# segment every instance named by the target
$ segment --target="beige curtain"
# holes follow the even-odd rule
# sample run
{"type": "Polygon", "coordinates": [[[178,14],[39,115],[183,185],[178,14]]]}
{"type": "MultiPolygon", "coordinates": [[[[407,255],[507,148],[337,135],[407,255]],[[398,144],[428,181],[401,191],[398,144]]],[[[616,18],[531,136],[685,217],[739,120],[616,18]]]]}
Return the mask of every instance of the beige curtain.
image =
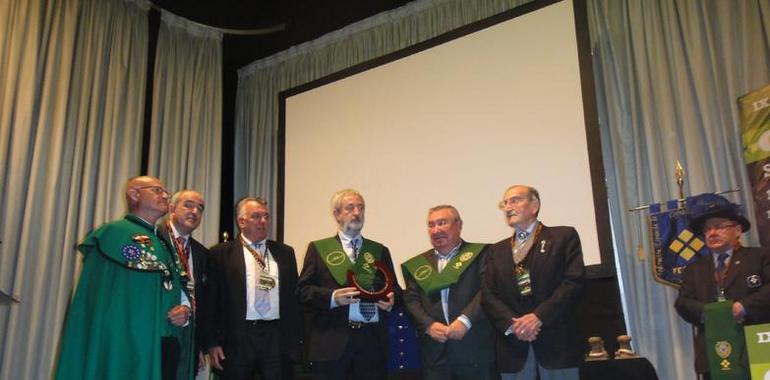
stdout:
{"type": "Polygon", "coordinates": [[[117,0],[72,0],[68,1],[0,0],[0,110],[0,240],[0,289],[19,298],[20,304],[0,306],[0,379],[43,379],[49,377],[55,361],[60,334],[78,270],[80,257],[73,248],[90,229],[125,213],[121,187],[128,177],[138,174],[140,163],[147,39],[147,4],[117,0]]]}
{"type": "Polygon", "coordinates": [[[161,178],[169,189],[173,191],[189,188],[200,191],[204,196],[206,208],[201,226],[193,234],[206,246],[218,243],[218,236],[221,182],[222,134],[222,33],[202,27],[163,11],[159,33],[154,75],[152,114],[152,126],[148,172],[161,178]]]}

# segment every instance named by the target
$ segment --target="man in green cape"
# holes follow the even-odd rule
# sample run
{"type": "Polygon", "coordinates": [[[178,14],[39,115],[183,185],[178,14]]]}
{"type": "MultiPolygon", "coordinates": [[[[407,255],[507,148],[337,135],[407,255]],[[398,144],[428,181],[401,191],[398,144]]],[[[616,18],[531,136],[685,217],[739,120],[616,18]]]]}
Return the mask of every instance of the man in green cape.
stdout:
{"type": "Polygon", "coordinates": [[[178,368],[188,368],[192,355],[181,359],[179,349],[184,342],[179,341],[184,326],[188,324],[191,311],[190,306],[181,304],[183,291],[180,281],[180,266],[169,248],[171,244],[158,235],[154,223],[168,211],[168,193],[160,179],[147,176],[131,178],[127,183],[125,193],[129,212],[124,219],[106,224],[91,232],[79,247],[84,259],[82,270],[76,292],[69,309],[62,339],[60,355],[55,375],[55,379],[176,379],[178,368]]]}

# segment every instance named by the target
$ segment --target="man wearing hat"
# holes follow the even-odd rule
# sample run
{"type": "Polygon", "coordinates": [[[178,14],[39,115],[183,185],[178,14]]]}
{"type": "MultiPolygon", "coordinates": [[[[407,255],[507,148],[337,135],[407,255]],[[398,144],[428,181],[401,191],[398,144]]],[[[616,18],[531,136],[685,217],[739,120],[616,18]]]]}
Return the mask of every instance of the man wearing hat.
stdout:
{"type": "Polygon", "coordinates": [[[750,229],[750,223],[741,212],[739,206],[731,203],[723,197],[712,194],[704,194],[697,197],[693,205],[688,207],[695,215],[690,224],[690,229],[697,234],[702,234],[711,255],[702,258],[684,269],[683,279],[675,305],[676,310],[682,318],[696,327],[696,334],[694,339],[695,351],[695,368],[698,373],[705,374],[709,372],[708,359],[706,355],[704,323],[704,305],[717,301],[732,302],[732,317],[737,324],[754,324],[770,322],[770,249],[740,246],[740,235],[750,229]]]}

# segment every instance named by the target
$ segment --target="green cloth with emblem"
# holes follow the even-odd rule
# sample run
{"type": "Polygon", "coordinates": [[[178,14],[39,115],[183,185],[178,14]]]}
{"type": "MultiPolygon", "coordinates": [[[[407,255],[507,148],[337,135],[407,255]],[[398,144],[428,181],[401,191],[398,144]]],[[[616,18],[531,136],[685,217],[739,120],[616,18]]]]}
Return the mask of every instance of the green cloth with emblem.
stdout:
{"type": "MultiPolygon", "coordinates": [[[[124,219],[103,225],[89,234],[79,248],[84,260],[76,291],[68,311],[61,343],[61,349],[55,375],[55,379],[161,379],[161,338],[170,336],[179,337],[182,348],[190,343],[185,341],[185,328],[174,326],[167,320],[167,312],[181,301],[180,277],[167,243],[154,234],[154,226],[129,213],[124,219]],[[164,279],[171,285],[170,291],[164,285],[164,279]]],[[[179,364],[179,379],[190,379],[195,376],[192,355],[186,355],[179,364]]]]}
{"type": "Polygon", "coordinates": [[[444,269],[440,272],[436,270],[429,260],[422,254],[411,259],[402,264],[402,271],[409,272],[426,294],[430,295],[448,287],[457,282],[462,274],[478,256],[485,245],[480,243],[466,243],[461,246],[461,250],[449,261],[444,269]]]}
{"type": "Polygon", "coordinates": [[[732,301],[707,303],[704,307],[705,343],[709,366],[709,371],[712,380],[726,379],[747,379],[747,373],[741,358],[745,349],[743,331],[743,327],[735,323],[732,313],[732,301]]]}
{"type": "Polygon", "coordinates": [[[750,371],[752,379],[763,379],[770,378],[770,323],[764,324],[746,326],[744,330],[749,362],[750,371]]]}
{"type": "Polygon", "coordinates": [[[369,289],[374,281],[377,269],[373,265],[375,261],[380,261],[383,250],[383,245],[374,241],[362,238],[362,243],[356,262],[352,263],[345,252],[340,241],[337,236],[312,242],[314,243],[323,261],[331,273],[336,282],[343,287],[347,284],[347,272],[352,269],[359,284],[364,288],[369,289]]]}

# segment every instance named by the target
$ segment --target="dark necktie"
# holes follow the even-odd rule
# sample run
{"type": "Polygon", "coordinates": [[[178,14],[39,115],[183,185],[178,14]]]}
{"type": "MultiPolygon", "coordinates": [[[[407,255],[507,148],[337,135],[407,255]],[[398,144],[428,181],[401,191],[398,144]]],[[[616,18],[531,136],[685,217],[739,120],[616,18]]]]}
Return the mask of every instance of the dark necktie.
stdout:
{"type": "MultiPolygon", "coordinates": [[[[361,301],[359,304],[359,310],[362,316],[367,322],[371,320],[374,316],[376,312],[376,305],[371,302],[361,301]]],[[[354,262],[357,261],[359,251],[358,247],[359,239],[357,238],[351,240],[351,246],[353,254],[354,262]]]]}
{"type": "Polygon", "coordinates": [[[721,284],[724,279],[726,270],[726,261],[729,257],[730,256],[726,253],[722,253],[717,256],[717,275],[721,286],[721,284]]]}
{"type": "Polygon", "coordinates": [[[356,238],[357,239],[352,239],[351,242],[350,242],[353,255],[353,260],[354,262],[357,261],[358,255],[358,241],[360,241],[356,238]]]}

